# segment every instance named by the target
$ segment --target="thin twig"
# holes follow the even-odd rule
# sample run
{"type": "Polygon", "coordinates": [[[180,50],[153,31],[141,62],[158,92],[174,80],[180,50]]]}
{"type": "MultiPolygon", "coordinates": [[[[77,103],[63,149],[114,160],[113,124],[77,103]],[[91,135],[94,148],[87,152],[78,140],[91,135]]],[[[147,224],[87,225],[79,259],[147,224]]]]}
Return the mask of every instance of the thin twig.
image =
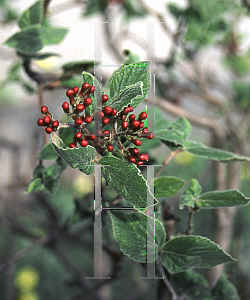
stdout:
{"type": "Polygon", "coordinates": [[[161,173],[166,165],[179,153],[183,151],[181,148],[176,149],[175,151],[171,151],[167,158],[165,160],[162,165],[157,172],[155,176],[156,179],[161,173]]]}
{"type": "Polygon", "coordinates": [[[13,263],[17,261],[25,256],[33,250],[48,243],[49,242],[54,238],[54,233],[52,233],[40,239],[35,242],[29,247],[25,249],[18,252],[1,265],[0,266],[0,272],[2,272],[3,271],[13,263]]]}
{"type": "Polygon", "coordinates": [[[167,278],[162,265],[160,261],[158,259],[154,262],[156,263],[156,267],[160,275],[161,276],[163,277],[163,281],[165,285],[171,294],[172,296],[172,300],[178,300],[178,296],[175,291],[173,287],[167,278]]]}

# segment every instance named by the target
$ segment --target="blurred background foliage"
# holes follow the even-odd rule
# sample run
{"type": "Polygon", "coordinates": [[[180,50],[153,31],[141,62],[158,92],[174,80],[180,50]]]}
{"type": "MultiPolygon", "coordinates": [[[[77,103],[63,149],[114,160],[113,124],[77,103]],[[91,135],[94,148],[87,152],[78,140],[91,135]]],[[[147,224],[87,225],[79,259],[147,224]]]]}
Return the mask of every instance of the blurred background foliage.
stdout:
{"type": "MultiPolygon", "coordinates": [[[[39,163],[46,168],[52,165],[55,161],[36,159],[42,147],[48,141],[36,127],[36,121],[42,101],[51,106],[60,119],[60,113],[55,107],[61,106],[66,88],[82,85],[81,71],[93,72],[102,62],[95,62],[92,55],[90,59],[70,60],[71,52],[62,64],[58,67],[63,39],[71,34],[71,28],[61,22],[62,34],[53,36],[50,29],[44,39],[39,50],[29,51],[28,36],[22,36],[18,45],[16,41],[1,46],[2,59],[9,61],[1,75],[0,92],[1,115],[0,158],[2,166],[0,216],[0,298],[8,300],[15,299],[23,300],[116,299],[161,299],[159,294],[160,284],[157,280],[138,280],[146,274],[145,266],[134,262],[121,255],[118,244],[110,233],[110,219],[103,211],[103,275],[112,276],[112,281],[83,280],[93,275],[93,256],[94,188],[93,177],[68,168],[63,174],[59,183],[59,176],[49,188],[59,185],[59,190],[52,195],[40,193],[29,195],[24,194],[32,175],[32,171],[39,163]],[[45,50],[51,44],[57,44],[56,50],[45,50]],[[25,52],[19,49],[25,46],[25,52]]],[[[221,0],[202,1],[198,0],[178,1],[164,1],[164,10],[157,10],[157,5],[147,0],[96,0],[90,1],[77,0],[63,2],[60,8],[52,1],[42,1],[44,14],[43,28],[54,28],[53,8],[60,13],[76,6],[80,18],[88,21],[90,17],[119,23],[114,32],[105,27],[103,34],[104,49],[112,58],[113,63],[130,63],[145,59],[145,51],[139,39],[135,42],[129,25],[136,21],[143,25],[148,21],[158,22],[157,30],[167,37],[169,48],[166,42],[160,46],[167,51],[160,57],[146,57],[155,63],[155,86],[156,98],[155,127],[160,128],[160,117],[171,121],[184,113],[193,125],[192,139],[211,146],[236,152],[245,155],[250,155],[249,137],[250,133],[250,48],[246,41],[250,38],[239,28],[249,28],[250,1],[246,0],[239,1],[221,0]],[[132,40],[135,46],[128,49],[125,42],[132,40]],[[121,18],[115,19],[114,12],[121,18]]],[[[237,188],[250,198],[250,172],[248,163],[230,163],[220,171],[221,165],[182,152],[176,156],[161,174],[180,177],[188,182],[196,177],[203,187],[203,192],[219,189],[222,179],[224,188],[237,188]]],[[[231,220],[232,226],[231,237],[228,243],[228,252],[238,259],[237,263],[226,266],[227,276],[235,285],[242,300],[250,300],[250,230],[250,205],[237,209],[231,220]]],[[[187,229],[188,211],[177,208],[180,195],[160,200],[161,204],[157,215],[167,224],[174,224],[172,233],[181,234],[187,229]]],[[[16,24],[23,13],[14,0],[0,0],[1,15],[0,20],[3,31],[12,33],[4,37],[3,43],[18,31],[16,24]]],[[[199,234],[215,240],[218,227],[216,213],[211,210],[203,210],[196,213],[194,219],[194,234],[199,234]]],[[[150,163],[159,165],[163,163],[170,151],[166,146],[152,140],[142,142],[141,150],[150,154],[150,163]]],[[[105,205],[116,205],[117,195],[103,183],[103,201],[105,205]]],[[[71,133],[63,129],[60,136],[69,145],[71,133]]],[[[103,85],[107,82],[110,74],[104,70],[102,81],[103,85]]],[[[209,279],[209,270],[198,270],[209,279]]],[[[155,99],[148,99],[148,105],[155,99]]],[[[71,38],[70,43],[78,42],[71,38]]],[[[69,13],[68,18],[75,18],[69,13]]]]}

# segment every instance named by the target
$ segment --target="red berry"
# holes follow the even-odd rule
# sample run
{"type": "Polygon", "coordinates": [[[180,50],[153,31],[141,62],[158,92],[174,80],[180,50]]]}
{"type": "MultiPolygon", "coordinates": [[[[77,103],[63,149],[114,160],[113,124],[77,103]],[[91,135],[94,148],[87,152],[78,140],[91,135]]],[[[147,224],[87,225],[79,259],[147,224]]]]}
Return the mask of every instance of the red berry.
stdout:
{"type": "Polygon", "coordinates": [[[127,121],[123,121],[121,125],[122,125],[122,129],[125,130],[127,129],[128,125],[129,125],[127,121]]]}
{"type": "Polygon", "coordinates": [[[94,93],[95,89],[95,87],[94,86],[90,86],[89,91],[90,93],[94,93]]]}
{"type": "Polygon", "coordinates": [[[136,116],[133,114],[132,113],[129,117],[129,120],[132,121],[136,119],[136,116]]]}
{"type": "Polygon", "coordinates": [[[141,161],[147,160],[145,154],[143,153],[139,155],[138,156],[138,160],[143,160],[141,161]]]}
{"type": "Polygon", "coordinates": [[[131,122],[131,127],[135,129],[139,127],[140,123],[140,122],[141,121],[135,120],[131,122]]]}
{"type": "Polygon", "coordinates": [[[52,133],[53,129],[52,127],[46,127],[45,130],[48,134],[52,133]]]}
{"type": "Polygon", "coordinates": [[[139,116],[139,117],[141,120],[145,120],[147,117],[147,113],[146,112],[142,112],[139,116]]]}
{"type": "Polygon", "coordinates": [[[47,111],[48,113],[48,107],[46,106],[42,106],[41,109],[41,111],[44,115],[47,111]]]}
{"type": "Polygon", "coordinates": [[[107,149],[109,152],[113,151],[113,145],[109,144],[107,144],[107,149]]]}
{"type": "Polygon", "coordinates": [[[39,126],[43,126],[44,125],[44,121],[41,117],[40,119],[38,119],[37,123],[39,126]]]}
{"type": "Polygon", "coordinates": [[[74,136],[76,137],[74,138],[80,139],[82,137],[82,133],[79,131],[77,132],[76,132],[74,136]]]}
{"type": "Polygon", "coordinates": [[[88,97],[84,99],[84,102],[85,106],[89,106],[90,105],[92,101],[91,98],[88,97]]]}
{"type": "Polygon", "coordinates": [[[103,96],[102,94],[102,101],[103,103],[108,101],[109,98],[108,97],[105,93],[103,96]]]}
{"type": "Polygon", "coordinates": [[[92,117],[91,116],[87,116],[84,118],[84,122],[87,123],[91,123],[92,121],[92,117]]]}
{"type": "Polygon", "coordinates": [[[78,87],[74,87],[73,89],[75,95],[76,94],[78,93],[78,87]]]}
{"type": "Polygon", "coordinates": [[[69,144],[69,148],[75,148],[76,147],[76,143],[74,141],[69,144]]]}
{"type": "Polygon", "coordinates": [[[148,128],[146,126],[144,129],[143,127],[142,133],[146,134],[148,132],[148,128]]]}
{"type": "Polygon", "coordinates": [[[97,136],[103,136],[103,134],[102,130],[98,129],[100,130],[97,130],[97,136]]]}
{"type": "Polygon", "coordinates": [[[117,113],[117,109],[113,108],[111,114],[113,116],[115,116],[117,113]]]}
{"type": "Polygon", "coordinates": [[[123,108],[125,109],[121,112],[124,114],[128,114],[130,112],[130,108],[129,107],[125,107],[127,108],[123,108]]]}
{"type": "Polygon", "coordinates": [[[121,120],[125,120],[126,119],[126,115],[122,115],[121,118],[121,120]]]}
{"type": "Polygon", "coordinates": [[[93,140],[91,141],[95,140],[96,137],[94,133],[92,133],[87,137],[89,140],[93,140]]]}
{"type": "Polygon", "coordinates": [[[75,120],[75,124],[80,125],[84,122],[83,121],[82,118],[76,118],[75,120]]]}
{"type": "Polygon", "coordinates": [[[57,120],[53,122],[52,125],[53,128],[57,128],[59,125],[59,121],[57,120]]]}
{"type": "Polygon", "coordinates": [[[66,96],[70,98],[74,96],[74,91],[71,89],[66,92],[66,96]]]}
{"type": "Polygon", "coordinates": [[[76,109],[78,112],[82,112],[84,109],[85,108],[83,104],[77,104],[76,107],[76,109]]]}
{"type": "Polygon", "coordinates": [[[48,116],[45,116],[43,119],[44,123],[46,124],[50,124],[51,120],[52,119],[48,116]]]}
{"type": "Polygon", "coordinates": [[[129,148],[131,149],[130,152],[136,155],[139,153],[139,149],[137,148],[129,148]]]}
{"type": "Polygon", "coordinates": [[[98,111],[96,114],[97,118],[101,119],[102,118],[104,117],[104,113],[102,111],[98,111]]]}
{"type": "Polygon", "coordinates": [[[88,141],[86,139],[82,139],[80,143],[81,146],[86,147],[88,145],[88,141]]]}
{"type": "Polygon", "coordinates": [[[138,160],[136,164],[139,165],[143,165],[143,161],[139,160],[139,162],[138,160]]]}
{"type": "Polygon", "coordinates": [[[136,163],[136,158],[132,156],[130,158],[129,156],[129,161],[132,163],[136,163]]]}
{"type": "Polygon", "coordinates": [[[154,136],[153,132],[148,132],[146,136],[147,139],[152,139],[154,136]]]}
{"type": "Polygon", "coordinates": [[[140,140],[136,140],[132,139],[131,142],[135,144],[136,146],[140,146],[141,145],[141,141],[140,140]]]}
{"type": "Polygon", "coordinates": [[[133,110],[133,107],[129,105],[128,107],[130,108],[130,112],[134,111],[133,110]]]}
{"type": "Polygon", "coordinates": [[[109,123],[109,118],[103,118],[102,121],[103,124],[105,125],[109,123]]]}
{"type": "Polygon", "coordinates": [[[69,103],[68,102],[64,102],[62,105],[62,107],[65,113],[69,112],[69,103]]]}
{"type": "Polygon", "coordinates": [[[107,115],[111,113],[112,112],[112,108],[108,106],[105,106],[103,110],[104,114],[107,115]]]}
{"type": "Polygon", "coordinates": [[[144,122],[140,122],[139,129],[142,128],[143,128],[144,124],[144,122]]]}
{"type": "Polygon", "coordinates": [[[110,135],[110,130],[105,130],[104,129],[103,134],[108,135],[110,135]]]}
{"type": "Polygon", "coordinates": [[[82,88],[83,90],[87,90],[90,86],[89,83],[84,83],[83,85],[82,83],[82,88]]]}

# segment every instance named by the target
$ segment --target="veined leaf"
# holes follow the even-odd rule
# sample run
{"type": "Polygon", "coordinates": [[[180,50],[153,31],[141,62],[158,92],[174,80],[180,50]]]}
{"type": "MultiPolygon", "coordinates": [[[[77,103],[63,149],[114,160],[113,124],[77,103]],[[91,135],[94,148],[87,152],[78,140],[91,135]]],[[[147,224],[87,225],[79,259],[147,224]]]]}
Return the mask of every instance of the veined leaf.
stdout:
{"type": "Polygon", "coordinates": [[[226,253],[216,244],[207,238],[200,236],[194,236],[180,236],[172,239],[164,244],[163,249],[161,253],[161,260],[163,264],[168,270],[171,273],[176,273],[188,270],[194,268],[207,268],[215,266],[224,263],[229,262],[234,260],[230,255],[226,253]]]}
{"type": "Polygon", "coordinates": [[[166,238],[165,231],[162,223],[158,220],[148,216],[141,212],[137,211],[131,214],[126,213],[117,211],[112,211],[111,216],[114,237],[119,241],[121,250],[129,257],[134,260],[144,263],[148,262],[153,262],[157,258],[158,250],[163,244],[166,238]]]}
{"type": "Polygon", "coordinates": [[[66,147],[66,146],[60,138],[54,133],[52,133],[52,143],[56,151],[64,161],[68,164],[73,168],[77,168],[81,171],[88,175],[92,174],[94,170],[94,165],[93,160],[95,159],[96,155],[96,149],[93,147],[89,145],[87,147],[83,148],[84,147],[78,148],[79,147],[72,148],[66,147]]]}
{"type": "Polygon", "coordinates": [[[155,196],[156,198],[163,197],[170,197],[174,195],[179,192],[180,189],[184,186],[185,182],[185,181],[178,178],[176,177],[165,176],[155,179],[155,196]]]}

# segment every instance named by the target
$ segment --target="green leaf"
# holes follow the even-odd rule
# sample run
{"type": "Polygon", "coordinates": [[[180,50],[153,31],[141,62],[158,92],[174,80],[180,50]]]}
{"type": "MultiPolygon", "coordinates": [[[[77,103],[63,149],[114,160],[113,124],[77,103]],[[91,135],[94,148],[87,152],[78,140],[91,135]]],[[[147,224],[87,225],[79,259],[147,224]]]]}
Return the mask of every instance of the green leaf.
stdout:
{"type": "Polygon", "coordinates": [[[190,182],[190,183],[186,189],[180,201],[180,209],[184,208],[185,204],[187,206],[195,207],[195,200],[201,192],[202,190],[202,188],[198,181],[196,179],[192,179],[190,182]]]}
{"type": "Polygon", "coordinates": [[[133,107],[136,108],[141,101],[145,98],[149,90],[151,85],[150,62],[151,61],[143,61],[135,63],[128,65],[123,65],[119,70],[114,73],[111,79],[110,84],[110,99],[111,99],[119,95],[120,91],[124,90],[128,86],[130,86],[140,81],[144,82],[143,83],[143,93],[141,97],[137,97],[133,102],[133,107]]]}
{"type": "Polygon", "coordinates": [[[151,193],[147,184],[145,180],[137,166],[133,164],[115,157],[104,157],[99,160],[99,162],[102,166],[102,174],[110,188],[114,189],[113,190],[135,206],[140,208],[147,207],[147,194],[148,190],[151,193]]]}
{"type": "Polygon", "coordinates": [[[210,287],[208,282],[204,277],[203,275],[193,270],[189,270],[187,271],[175,274],[172,277],[172,282],[174,289],[178,295],[182,295],[184,296],[186,300],[213,300],[212,296],[211,295],[210,287]]]}
{"type": "Polygon", "coordinates": [[[227,190],[225,191],[219,191],[207,192],[199,195],[195,202],[198,207],[203,208],[210,208],[227,207],[231,207],[245,205],[249,203],[250,199],[250,198],[246,198],[240,191],[236,190],[227,190]]]}
{"type": "Polygon", "coordinates": [[[47,143],[42,149],[40,153],[39,154],[38,158],[40,159],[49,160],[55,160],[58,156],[58,155],[53,146],[51,143],[47,143]]]}
{"type": "Polygon", "coordinates": [[[229,262],[234,260],[230,255],[226,253],[216,244],[207,238],[199,236],[181,236],[174,238],[164,244],[163,249],[161,253],[161,260],[163,264],[168,270],[171,273],[176,273],[188,270],[194,268],[207,268],[215,266],[224,263],[229,262]]]}
{"type": "Polygon", "coordinates": [[[104,93],[99,82],[95,77],[95,76],[90,73],[84,71],[83,73],[82,71],[83,79],[84,83],[90,83],[88,84],[95,86],[94,99],[92,97],[92,103],[88,106],[86,108],[86,113],[89,115],[91,115],[98,105],[101,100],[101,95],[104,94],[104,93]]]}
{"type": "Polygon", "coordinates": [[[40,178],[35,178],[37,179],[33,179],[30,183],[28,187],[25,192],[25,194],[33,193],[38,191],[42,190],[44,186],[43,184],[43,180],[40,178]]]}
{"type": "Polygon", "coordinates": [[[45,180],[55,179],[59,178],[61,175],[62,170],[61,166],[57,164],[54,164],[50,166],[45,169],[43,176],[44,176],[44,180],[47,181],[45,180]]]}
{"type": "Polygon", "coordinates": [[[73,148],[68,148],[58,136],[54,133],[52,133],[52,143],[56,151],[61,157],[69,166],[73,168],[77,168],[81,171],[88,175],[92,174],[94,169],[94,165],[93,160],[94,160],[96,156],[96,152],[95,148],[89,145],[87,147],[83,148],[84,147],[78,148],[79,147],[73,148]]]}
{"type": "Polygon", "coordinates": [[[113,98],[108,100],[108,101],[104,104],[113,108],[116,108],[118,113],[123,110],[124,107],[130,105],[128,104],[132,104],[133,106],[134,101],[135,100],[143,95],[143,85],[142,81],[141,81],[129,86],[128,86],[117,95],[113,98]]]}
{"type": "Polygon", "coordinates": [[[158,249],[162,246],[165,241],[166,237],[164,228],[162,223],[158,220],[148,216],[141,212],[137,211],[131,214],[126,213],[117,211],[112,211],[111,216],[114,238],[120,243],[120,247],[123,253],[133,260],[138,261],[144,263],[148,262],[153,262],[157,257],[158,253],[158,249]],[[149,225],[149,229],[147,231],[147,224],[149,225]],[[147,244],[147,237],[149,237],[149,241],[147,244]],[[154,231],[155,233],[155,240],[154,237],[154,231]]]}
{"type": "Polygon", "coordinates": [[[191,154],[214,160],[223,162],[236,161],[250,161],[250,157],[244,156],[230,152],[218,149],[212,148],[206,146],[201,143],[195,142],[189,140],[185,142],[184,146],[184,150],[190,153],[191,154]]]}
{"type": "Polygon", "coordinates": [[[11,36],[5,43],[6,45],[15,49],[16,51],[31,55],[34,54],[39,51],[43,48],[43,44],[40,33],[41,29],[42,28],[38,25],[34,25],[33,27],[30,27],[19,32],[11,36]]]}
{"type": "Polygon", "coordinates": [[[21,29],[37,24],[41,23],[43,15],[43,5],[42,1],[37,1],[24,12],[20,18],[18,22],[18,24],[21,29]]]}
{"type": "Polygon", "coordinates": [[[58,44],[59,43],[63,40],[68,31],[68,29],[67,28],[57,27],[43,27],[41,31],[41,37],[44,45],[58,44]]]}
{"type": "Polygon", "coordinates": [[[71,88],[75,86],[76,87],[80,87],[82,84],[82,79],[78,76],[71,76],[71,77],[61,80],[61,85],[65,87],[71,88]]]}
{"type": "Polygon", "coordinates": [[[170,197],[174,195],[179,192],[180,189],[184,186],[185,182],[185,181],[180,179],[176,177],[164,176],[166,177],[160,177],[156,179],[155,180],[155,196],[156,198],[163,197],[170,197]]]}
{"type": "Polygon", "coordinates": [[[236,289],[234,285],[228,280],[226,275],[224,274],[223,274],[215,285],[212,290],[212,295],[214,300],[240,300],[240,298],[236,289]]]}
{"type": "Polygon", "coordinates": [[[42,190],[44,192],[48,194],[55,194],[57,191],[59,187],[60,179],[59,177],[55,178],[51,178],[45,181],[44,186],[42,190]]]}
{"type": "Polygon", "coordinates": [[[155,131],[155,135],[154,136],[162,140],[167,142],[172,143],[176,146],[183,146],[185,141],[188,137],[191,131],[191,126],[189,122],[186,118],[182,117],[180,117],[169,126],[168,128],[155,131]]]}

